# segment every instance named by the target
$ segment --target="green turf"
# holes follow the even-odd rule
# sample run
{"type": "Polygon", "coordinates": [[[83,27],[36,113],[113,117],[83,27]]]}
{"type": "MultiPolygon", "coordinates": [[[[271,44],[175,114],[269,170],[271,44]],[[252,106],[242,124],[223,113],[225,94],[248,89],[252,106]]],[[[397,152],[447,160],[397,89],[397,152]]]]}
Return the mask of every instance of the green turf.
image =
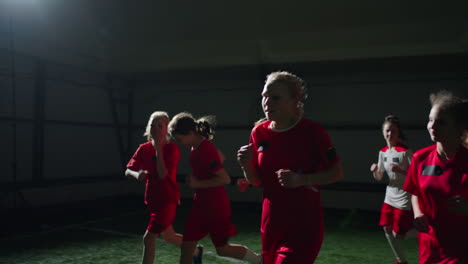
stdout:
{"type": "MultiPolygon", "coordinates": [[[[82,216],[76,223],[76,217],[72,217],[67,221],[60,221],[55,218],[48,226],[42,225],[42,230],[29,231],[18,234],[10,233],[0,239],[0,263],[26,263],[30,264],[77,263],[107,264],[112,263],[139,263],[141,259],[142,243],[141,237],[146,226],[147,216],[143,207],[139,207],[134,210],[121,210],[110,216],[101,212],[98,219],[82,216]],[[82,225],[78,223],[87,223],[82,225]]],[[[394,258],[381,229],[377,225],[378,213],[351,210],[326,209],[325,214],[326,226],[325,239],[316,264],[356,263],[394,263],[394,258]]],[[[232,243],[244,244],[254,251],[259,252],[261,248],[260,243],[259,230],[260,205],[256,204],[236,203],[233,207],[233,220],[239,231],[238,235],[231,239],[232,243]]],[[[179,249],[161,241],[157,241],[156,263],[169,264],[178,263],[179,249]]],[[[409,238],[403,242],[403,246],[406,250],[410,263],[417,263],[417,243],[416,238],[409,238]]],[[[182,231],[183,221],[188,211],[188,202],[178,210],[178,218],[174,225],[176,231],[182,231]]],[[[224,260],[208,255],[204,257],[204,263],[229,263],[224,260]]],[[[207,251],[216,252],[208,237],[201,241],[207,251]]]]}

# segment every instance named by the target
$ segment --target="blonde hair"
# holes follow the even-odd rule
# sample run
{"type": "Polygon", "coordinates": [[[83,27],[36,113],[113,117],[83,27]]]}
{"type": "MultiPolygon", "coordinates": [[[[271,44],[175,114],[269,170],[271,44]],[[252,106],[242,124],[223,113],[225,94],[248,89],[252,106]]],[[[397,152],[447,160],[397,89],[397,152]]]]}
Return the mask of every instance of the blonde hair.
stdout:
{"type": "Polygon", "coordinates": [[[286,71],[277,71],[269,74],[265,82],[267,84],[276,83],[280,83],[284,85],[289,89],[290,93],[293,97],[298,98],[301,108],[308,96],[304,81],[296,75],[286,71]]]}
{"type": "MultiPolygon", "coordinates": [[[[161,119],[165,119],[169,124],[169,115],[166,113],[168,112],[160,111],[156,111],[152,113],[149,119],[143,135],[144,136],[146,137],[148,141],[151,141],[153,139],[151,135],[151,126],[155,120],[161,119]]],[[[169,139],[168,136],[167,139],[169,139]]]]}

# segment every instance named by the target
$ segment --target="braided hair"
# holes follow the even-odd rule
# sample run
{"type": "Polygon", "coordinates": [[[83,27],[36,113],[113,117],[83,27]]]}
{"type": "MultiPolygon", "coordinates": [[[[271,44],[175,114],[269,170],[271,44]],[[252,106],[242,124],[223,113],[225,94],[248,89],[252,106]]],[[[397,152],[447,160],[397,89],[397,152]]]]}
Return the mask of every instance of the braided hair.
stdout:
{"type": "Polygon", "coordinates": [[[298,104],[297,106],[301,113],[305,112],[304,111],[304,106],[305,102],[308,97],[307,88],[305,82],[301,78],[294,74],[286,71],[276,71],[268,74],[266,79],[265,84],[270,84],[277,83],[282,84],[289,89],[290,95],[298,99],[298,104]]]}
{"type": "Polygon", "coordinates": [[[204,116],[197,120],[193,116],[193,115],[187,112],[181,112],[173,117],[168,126],[169,133],[173,136],[177,134],[183,135],[187,135],[192,131],[210,140],[214,138],[215,133],[214,128],[216,121],[215,116],[204,116]]]}
{"type": "Polygon", "coordinates": [[[196,121],[196,132],[208,139],[211,140],[214,138],[215,130],[214,132],[214,127],[216,123],[216,120],[215,116],[205,116],[203,117],[202,117],[196,121]]]}

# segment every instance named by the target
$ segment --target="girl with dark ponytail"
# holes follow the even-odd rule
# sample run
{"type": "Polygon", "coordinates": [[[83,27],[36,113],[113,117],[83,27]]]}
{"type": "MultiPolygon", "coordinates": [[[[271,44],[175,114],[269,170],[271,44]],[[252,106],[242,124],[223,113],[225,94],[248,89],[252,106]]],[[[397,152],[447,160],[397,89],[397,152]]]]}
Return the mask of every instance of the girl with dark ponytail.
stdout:
{"type": "Polygon", "coordinates": [[[379,225],[383,227],[385,235],[398,263],[407,263],[403,249],[400,247],[401,241],[412,227],[413,216],[411,208],[411,195],[403,190],[407,172],[412,156],[412,150],[402,143],[405,138],[398,117],[393,115],[389,115],[384,118],[382,129],[382,134],[386,142],[386,146],[379,151],[378,163],[372,164],[370,169],[375,179],[379,181],[382,180],[384,173],[388,175],[388,184],[383,205],[382,205],[379,225]]]}
{"type": "Polygon", "coordinates": [[[169,124],[169,132],[176,142],[191,149],[190,158],[190,165],[193,171],[188,177],[188,183],[195,191],[193,202],[188,218],[185,224],[181,253],[180,264],[186,264],[201,263],[201,256],[197,256],[192,259],[192,254],[197,246],[198,241],[209,234],[218,254],[224,256],[245,260],[251,263],[261,263],[261,257],[242,245],[229,244],[227,240],[238,232],[231,221],[231,211],[229,198],[224,186],[230,183],[230,178],[227,172],[223,167],[223,157],[210,140],[214,137],[215,116],[207,116],[196,120],[190,113],[182,112],[173,117],[169,124]]]}

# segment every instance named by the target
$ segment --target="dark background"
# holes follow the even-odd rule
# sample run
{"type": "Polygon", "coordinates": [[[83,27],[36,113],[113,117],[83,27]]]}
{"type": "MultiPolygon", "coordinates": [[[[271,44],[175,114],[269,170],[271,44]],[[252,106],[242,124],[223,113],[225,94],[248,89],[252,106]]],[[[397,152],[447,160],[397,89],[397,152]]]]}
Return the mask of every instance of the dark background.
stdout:
{"type": "MultiPolygon", "coordinates": [[[[123,178],[123,167],[140,143],[145,141],[142,134],[149,115],[156,110],[166,110],[171,116],[181,111],[189,111],[196,116],[215,114],[219,120],[214,142],[226,155],[226,167],[232,178],[242,177],[235,159],[236,150],[247,141],[254,121],[261,117],[260,94],[266,73],[277,70],[288,70],[301,76],[308,84],[309,98],[305,106],[305,116],[325,126],[337,148],[345,169],[345,181],[324,187],[322,194],[324,207],[333,208],[355,208],[378,211],[383,200],[385,184],[374,182],[369,171],[369,165],[377,160],[378,151],[385,143],[381,135],[380,126],[384,116],[392,112],[399,116],[408,138],[408,144],[415,150],[431,144],[425,127],[429,108],[428,96],[432,92],[445,88],[464,98],[468,98],[468,2],[464,1],[228,1],[160,1],[88,0],[66,1],[54,0],[18,1],[0,0],[0,207],[2,213],[12,209],[36,208],[125,196],[143,196],[143,185],[123,178]]],[[[239,193],[234,186],[227,186],[232,201],[259,201],[261,190],[251,188],[245,193],[239,193]]],[[[191,192],[183,182],[184,175],[189,172],[188,151],[183,149],[179,172],[183,197],[190,197],[191,192]]]]}

